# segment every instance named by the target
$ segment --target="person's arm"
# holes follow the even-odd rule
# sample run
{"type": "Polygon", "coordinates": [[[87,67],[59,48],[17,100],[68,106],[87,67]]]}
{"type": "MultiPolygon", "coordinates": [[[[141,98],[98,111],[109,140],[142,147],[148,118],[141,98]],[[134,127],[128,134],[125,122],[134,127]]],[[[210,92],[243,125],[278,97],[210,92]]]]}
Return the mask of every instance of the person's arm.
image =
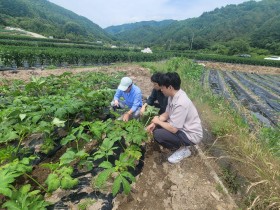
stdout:
{"type": "Polygon", "coordinates": [[[137,110],[138,108],[142,106],[142,96],[141,92],[139,92],[135,94],[134,97],[132,106],[130,110],[131,112],[131,114],[137,110]]]}
{"type": "Polygon", "coordinates": [[[127,122],[130,118],[133,112],[132,113],[130,109],[129,111],[123,114],[123,119],[122,120],[127,122]]]}
{"type": "Polygon", "coordinates": [[[157,90],[153,89],[151,95],[148,97],[147,102],[148,105],[154,105],[154,103],[157,99],[157,90]]]}
{"type": "Polygon", "coordinates": [[[152,123],[146,127],[146,130],[150,133],[152,134],[153,130],[155,129],[156,125],[155,123],[152,123]]]}
{"type": "Polygon", "coordinates": [[[170,115],[166,112],[165,112],[160,115],[159,116],[160,121],[163,121],[164,122],[168,120],[169,116],[170,115]]]}
{"type": "Polygon", "coordinates": [[[175,133],[179,130],[177,128],[172,126],[169,122],[165,121],[169,118],[168,117],[167,118],[168,114],[166,111],[165,113],[159,116],[155,116],[152,121],[152,123],[155,123],[153,124],[158,125],[167,130],[171,132],[171,133],[175,133]],[[167,117],[166,115],[167,113],[167,117]]]}
{"type": "Polygon", "coordinates": [[[133,101],[133,105],[132,106],[128,112],[124,113],[123,117],[123,121],[128,121],[133,113],[140,107],[141,107],[142,103],[142,95],[141,91],[137,92],[136,92],[134,96],[132,97],[134,97],[133,101]]]}
{"type": "Polygon", "coordinates": [[[140,111],[140,115],[144,115],[143,114],[145,111],[148,104],[146,102],[142,107],[140,111]]]}
{"type": "Polygon", "coordinates": [[[122,91],[117,89],[117,90],[114,96],[114,104],[115,106],[119,106],[119,98],[121,97],[122,93],[122,91]]]}

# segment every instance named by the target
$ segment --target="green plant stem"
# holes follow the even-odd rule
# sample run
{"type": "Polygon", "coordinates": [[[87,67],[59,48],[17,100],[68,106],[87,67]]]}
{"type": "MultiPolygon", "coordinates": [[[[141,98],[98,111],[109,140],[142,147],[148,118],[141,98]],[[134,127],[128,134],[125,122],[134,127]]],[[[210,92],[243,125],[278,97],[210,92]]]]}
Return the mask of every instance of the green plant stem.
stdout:
{"type": "Polygon", "coordinates": [[[77,151],[79,152],[79,147],[78,140],[74,141],[76,142],[77,151]]]}
{"type": "Polygon", "coordinates": [[[146,127],[151,118],[151,115],[146,122],[144,126],[145,127],[146,127]]]}
{"type": "Polygon", "coordinates": [[[38,182],[32,177],[26,173],[24,174],[33,181],[41,188],[47,193],[49,192],[38,182]]]}
{"type": "Polygon", "coordinates": [[[16,151],[16,154],[18,154],[21,143],[23,139],[23,136],[22,136],[19,141],[16,151]]]}

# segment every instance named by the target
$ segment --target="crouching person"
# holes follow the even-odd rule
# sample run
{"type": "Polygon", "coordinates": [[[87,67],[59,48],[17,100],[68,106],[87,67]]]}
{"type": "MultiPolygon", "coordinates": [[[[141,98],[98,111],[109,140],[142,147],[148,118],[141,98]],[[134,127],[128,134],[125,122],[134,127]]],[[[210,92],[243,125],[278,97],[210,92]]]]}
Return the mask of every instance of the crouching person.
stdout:
{"type": "Polygon", "coordinates": [[[189,147],[200,142],[203,136],[203,132],[200,118],[196,109],[194,105],[185,92],[180,88],[181,82],[179,75],[175,72],[170,72],[162,75],[159,81],[161,90],[164,95],[168,96],[168,103],[166,109],[166,111],[162,114],[153,118],[150,125],[147,126],[147,131],[153,134],[154,140],[162,146],[171,150],[176,151],[167,159],[171,163],[178,163],[183,159],[190,156],[191,154],[189,147]]]}
{"type": "Polygon", "coordinates": [[[114,108],[121,109],[128,108],[129,110],[122,115],[121,118],[123,121],[127,121],[133,118],[139,118],[140,112],[140,110],[142,106],[142,95],[141,91],[139,87],[133,84],[131,78],[127,77],[123,77],[114,96],[114,98],[112,102],[111,101],[111,106],[116,107],[114,108]],[[122,99],[124,100],[119,100],[122,99]]]}

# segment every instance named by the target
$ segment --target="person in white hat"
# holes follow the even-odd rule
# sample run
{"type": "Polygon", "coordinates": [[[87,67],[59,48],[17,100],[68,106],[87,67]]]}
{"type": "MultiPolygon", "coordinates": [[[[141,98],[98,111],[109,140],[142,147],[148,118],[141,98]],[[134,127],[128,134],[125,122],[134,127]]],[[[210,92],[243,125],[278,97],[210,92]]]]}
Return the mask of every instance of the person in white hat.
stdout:
{"type": "Polygon", "coordinates": [[[114,98],[111,104],[114,107],[124,109],[122,108],[128,107],[130,111],[125,112],[122,116],[122,121],[127,121],[132,118],[138,118],[140,114],[140,110],[142,106],[142,94],[141,89],[132,82],[131,78],[127,77],[123,77],[114,96],[114,98]],[[120,98],[122,98],[125,100],[120,101],[120,98]]]}

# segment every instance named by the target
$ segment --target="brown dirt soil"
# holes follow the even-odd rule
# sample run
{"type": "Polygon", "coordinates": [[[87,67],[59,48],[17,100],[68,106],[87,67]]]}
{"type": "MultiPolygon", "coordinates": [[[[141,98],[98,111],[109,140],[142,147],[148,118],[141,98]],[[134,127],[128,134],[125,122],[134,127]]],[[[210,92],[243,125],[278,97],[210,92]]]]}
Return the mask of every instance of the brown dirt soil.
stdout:
{"type": "MultiPolygon", "coordinates": [[[[114,201],[114,209],[127,210],[137,209],[146,210],[154,209],[155,210],[171,209],[178,210],[211,210],[215,209],[220,210],[225,210],[238,209],[236,205],[228,194],[222,191],[217,179],[213,179],[217,174],[209,168],[209,161],[201,156],[193,147],[192,151],[193,155],[177,164],[168,164],[167,157],[172,153],[163,151],[153,142],[148,142],[144,162],[144,166],[142,172],[138,175],[136,183],[133,184],[132,191],[128,196],[118,195],[114,201]]],[[[121,71],[126,73],[141,89],[145,97],[150,94],[152,86],[150,82],[150,74],[148,70],[137,65],[129,64],[120,66],[111,66],[77,69],[73,69],[39,70],[19,70],[18,73],[12,73],[8,71],[0,72],[1,78],[9,80],[18,79],[29,81],[32,76],[44,77],[52,74],[57,75],[67,71],[75,73],[91,71],[99,71],[106,72],[121,71]]],[[[280,74],[279,69],[240,65],[235,65],[216,63],[204,62],[207,68],[247,71],[256,71],[260,73],[280,74]]],[[[37,167],[36,173],[36,177],[40,177],[40,172],[37,167]]],[[[43,169],[42,173],[46,173],[43,169]]]]}
{"type": "Polygon", "coordinates": [[[234,71],[238,71],[252,73],[264,74],[279,75],[280,73],[280,68],[274,67],[259,66],[240,64],[223,63],[217,62],[201,61],[198,63],[204,64],[207,68],[212,69],[221,70],[234,71]]]}

